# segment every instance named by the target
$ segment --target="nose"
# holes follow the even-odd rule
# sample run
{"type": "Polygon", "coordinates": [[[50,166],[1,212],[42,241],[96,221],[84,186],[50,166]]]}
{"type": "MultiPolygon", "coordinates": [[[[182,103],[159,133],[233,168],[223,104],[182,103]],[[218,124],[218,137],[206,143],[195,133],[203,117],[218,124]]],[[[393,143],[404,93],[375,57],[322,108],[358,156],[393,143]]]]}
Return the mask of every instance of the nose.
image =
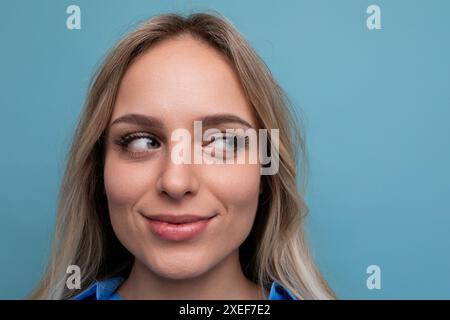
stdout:
{"type": "Polygon", "coordinates": [[[165,163],[157,182],[156,186],[159,193],[168,197],[174,200],[179,200],[188,195],[195,195],[197,192],[199,187],[199,183],[194,171],[194,168],[192,164],[177,164],[169,159],[165,163]]]}

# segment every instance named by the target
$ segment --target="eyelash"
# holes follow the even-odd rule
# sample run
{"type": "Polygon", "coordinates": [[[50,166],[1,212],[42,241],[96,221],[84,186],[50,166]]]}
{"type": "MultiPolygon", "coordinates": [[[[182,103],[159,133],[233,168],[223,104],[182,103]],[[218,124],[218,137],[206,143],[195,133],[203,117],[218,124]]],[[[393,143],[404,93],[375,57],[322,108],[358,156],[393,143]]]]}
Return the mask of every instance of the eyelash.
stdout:
{"type": "Polygon", "coordinates": [[[142,152],[135,152],[128,150],[128,148],[129,144],[137,139],[144,138],[146,138],[152,140],[152,141],[157,143],[159,145],[155,149],[159,147],[161,144],[158,138],[151,134],[140,132],[136,133],[133,133],[125,135],[116,140],[115,139],[115,144],[122,148],[120,149],[134,158],[138,158],[142,157],[142,154],[146,154],[152,151],[142,152]]]}
{"type": "MultiPolygon", "coordinates": [[[[137,139],[144,138],[148,138],[159,145],[155,149],[160,148],[161,144],[158,138],[151,134],[146,133],[142,132],[133,133],[122,136],[114,141],[116,145],[120,147],[122,152],[124,152],[128,154],[134,158],[139,158],[143,156],[143,155],[152,151],[144,152],[135,152],[128,150],[129,144],[137,139]]],[[[207,145],[213,142],[222,138],[222,140],[234,139],[233,145],[235,148],[234,152],[238,150],[237,139],[240,137],[236,135],[228,135],[224,132],[222,137],[216,138],[214,135],[212,138],[207,144],[207,145]]],[[[245,135],[243,148],[247,147],[249,143],[249,137],[245,135]]]]}
{"type": "MultiPolygon", "coordinates": [[[[220,139],[225,140],[233,139],[234,141],[233,140],[234,151],[237,151],[238,149],[237,141],[239,138],[239,136],[237,135],[227,134],[223,132],[224,134],[222,137],[216,138],[216,136],[213,136],[213,138],[208,144],[220,139]]],[[[250,137],[246,136],[244,138],[244,145],[241,147],[247,147],[249,142],[249,138],[250,137]]]]}

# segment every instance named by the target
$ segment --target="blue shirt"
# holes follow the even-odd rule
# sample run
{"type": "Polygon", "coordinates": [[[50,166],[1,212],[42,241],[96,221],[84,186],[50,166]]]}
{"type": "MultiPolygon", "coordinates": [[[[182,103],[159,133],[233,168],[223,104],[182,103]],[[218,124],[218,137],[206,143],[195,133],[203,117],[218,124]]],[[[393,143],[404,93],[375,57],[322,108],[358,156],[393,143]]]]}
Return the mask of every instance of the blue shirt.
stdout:
{"type": "MultiPolygon", "coordinates": [[[[119,285],[126,279],[122,277],[114,277],[104,280],[95,282],[88,288],[84,291],[72,298],[71,300],[124,300],[117,292],[119,285]]],[[[268,297],[268,300],[296,300],[297,298],[279,284],[274,281],[271,286],[268,297]]]]}

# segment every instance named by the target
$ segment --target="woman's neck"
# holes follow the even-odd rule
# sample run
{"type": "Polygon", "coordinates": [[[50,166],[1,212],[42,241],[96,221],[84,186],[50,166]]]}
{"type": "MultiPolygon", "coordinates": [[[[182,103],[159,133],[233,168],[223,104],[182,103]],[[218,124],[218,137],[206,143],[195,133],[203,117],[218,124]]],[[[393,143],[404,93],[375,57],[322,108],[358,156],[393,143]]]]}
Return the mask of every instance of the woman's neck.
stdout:
{"type": "Polygon", "coordinates": [[[140,299],[144,300],[157,299],[166,300],[175,299],[180,300],[211,299],[215,299],[219,300],[228,299],[256,300],[265,299],[258,285],[257,285],[246,278],[242,271],[239,260],[239,253],[236,251],[230,255],[223,261],[203,275],[193,278],[180,280],[163,278],[157,275],[136,259],[128,279],[122,284],[118,290],[118,294],[125,299],[140,299]]]}

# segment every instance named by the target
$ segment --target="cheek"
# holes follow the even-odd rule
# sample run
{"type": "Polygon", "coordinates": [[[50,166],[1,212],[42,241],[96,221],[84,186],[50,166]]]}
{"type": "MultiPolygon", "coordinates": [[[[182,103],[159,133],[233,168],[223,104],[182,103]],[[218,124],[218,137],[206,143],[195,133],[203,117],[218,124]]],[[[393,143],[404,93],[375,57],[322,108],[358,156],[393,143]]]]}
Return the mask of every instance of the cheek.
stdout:
{"type": "Polygon", "coordinates": [[[151,170],[138,163],[125,163],[122,159],[117,159],[114,155],[105,159],[104,174],[104,181],[109,210],[109,214],[112,226],[117,236],[126,247],[131,251],[137,245],[136,240],[145,230],[141,220],[132,212],[134,206],[142,195],[149,187],[152,182],[151,170]]]}
{"type": "Polygon", "coordinates": [[[110,220],[114,230],[119,237],[125,230],[129,228],[130,224],[128,220],[129,218],[127,214],[129,205],[136,198],[139,189],[136,184],[137,182],[132,172],[126,169],[126,166],[118,161],[112,156],[107,156],[105,160],[104,173],[104,185],[108,203],[110,220]]]}
{"type": "Polygon", "coordinates": [[[231,205],[242,207],[250,207],[254,205],[257,200],[259,195],[260,177],[260,170],[258,165],[234,165],[224,171],[218,185],[221,191],[223,199],[227,201],[231,205]]]}
{"type": "Polygon", "coordinates": [[[111,156],[112,157],[106,157],[104,169],[104,186],[108,198],[108,202],[114,206],[126,206],[135,202],[141,193],[148,185],[151,176],[144,174],[148,170],[136,163],[125,163],[111,156]]]}
{"type": "Polygon", "coordinates": [[[260,185],[260,167],[257,165],[226,165],[222,167],[212,167],[208,172],[208,179],[209,188],[225,209],[224,218],[233,229],[242,233],[249,232],[253,223],[258,204],[260,185]]]}
{"type": "Polygon", "coordinates": [[[143,244],[141,240],[145,237],[147,233],[144,225],[139,217],[132,212],[134,206],[142,195],[149,187],[149,183],[153,183],[152,178],[151,170],[148,170],[148,163],[146,167],[139,163],[124,162],[114,154],[105,158],[104,173],[104,185],[108,203],[109,215],[113,230],[119,240],[129,251],[135,255],[142,251],[146,251],[142,248],[143,244]]]}

